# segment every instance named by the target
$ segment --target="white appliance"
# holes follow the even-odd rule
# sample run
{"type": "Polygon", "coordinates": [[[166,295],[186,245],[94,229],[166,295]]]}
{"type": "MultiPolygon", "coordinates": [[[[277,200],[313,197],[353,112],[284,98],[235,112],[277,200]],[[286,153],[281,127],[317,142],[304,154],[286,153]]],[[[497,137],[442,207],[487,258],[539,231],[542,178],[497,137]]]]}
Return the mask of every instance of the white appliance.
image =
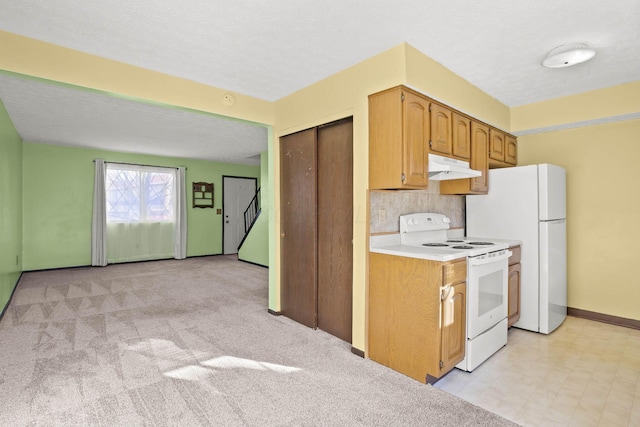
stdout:
{"type": "Polygon", "coordinates": [[[473,370],[507,343],[508,327],[508,258],[512,253],[505,248],[501,250],[474,257],[469,257],[467,261],[467,337],[465,357],[456,367],[469,372],[473,370]]]}
{"type": "Polygon", "coordinates": [[[433,154],[428,154],[428,174],[430,180],[448,180],[468,178],[481,176],[481,171],[470,169],[469,162],[433,154]]]}
{"type": "Polygon", "coordinates": [[[400,216],[400,235],[383,235],[371,237],[371,251],[388,254],[441,261],[463,258],[467,258],[467,274],[466,339],[465,358],[456,367],[470,372],[501,348],[507,343],[508,275],[509,240],[477,239],[467,237],[448,239],[449,220],[445,215],[430,213],[419,213],[400,216]]]}
{"type": "Polygon", "coordinates": [[[567,305],[566,233],[566,174],[564,168],[548,164],[533,165],[489,170],[489,191],[487,195],[466,196],[466,225],[468,234],[489,235],[499,238],[507,238],[521,240],[521,303],[520,318],[515,327],[548,334],[557,328],[566,319],[567,305]]]}

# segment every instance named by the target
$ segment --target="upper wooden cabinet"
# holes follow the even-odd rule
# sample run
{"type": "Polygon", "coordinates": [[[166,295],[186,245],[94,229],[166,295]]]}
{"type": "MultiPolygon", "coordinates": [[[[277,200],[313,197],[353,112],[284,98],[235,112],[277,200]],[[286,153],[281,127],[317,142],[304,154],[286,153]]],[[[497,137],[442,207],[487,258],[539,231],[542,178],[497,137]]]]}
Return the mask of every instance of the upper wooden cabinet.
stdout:
{"type": "Polygon", "coordinates": [[[452,115],[452,156],[465,160],[469,160],[471,155],[471,119],[454,112],[452,115]]]}
{"type": "Polygon", "coordinates": [[[430,105],[431,131],[431,136],[429,144],[431,151],[438,154],[448,156],[452,155],[452,147],[453,143],[452,136],[452,111],[438,104],[432,103],[430,105]]]}
{"type": "Polygon", "coordinates": [[[369,96],[369,189],[428,188],[428,160],[430,129],[429,100],[401,86],[369,96]]]}
{"type": "Polygon", "coordinates": [[[516,138],[494,129],[490,130],[489,163],[490,167],[496,167],[494,168],[515,166],[517,163],[517,142],[516,138]]]}
{"type": "Polygon", "coordinates": [[[398,86],[369,96],[369,190],[394,189],[426,189],[428,185],[428,156],[430,152],[447,157],[468,161],[471,168],[482,172],[482,177],[449,181],[440,181],[441,194],[486,194],[488,187],[488,168],[512,166],[517,163],[517,143],[515,138],[403,86],[398,86]]]}
{"type": "Polygon", "coordinates": [[[447,108],[436,103],[430,103],[431,134],[429,146],[431,152],[449,157],[453,157],[468,161],[470,154],[470,119],[447,108]]]}
{"type": "Polygon", "coordinates": [[[504,162],[505,158],[504,152],[504,148],[505,135],[501,132],[491,128],[490,133],[489,159],[494,160],[501,162],[504,162]]]}
{"type": "Polygon", "coordinates": [[[489,161],[488,157],[489,137],[490,131],[488,126],[475,121],[470,121],[470,139],[471,153],[469,161],[471,168],[482,172],[481,177],[445,181],[441,181],[440,186],[440,194],[486,194],[488,191],[488,177],[489,161]]]}
{"type": "Polygon", "coordinates": [[[508,135],[505,135],[505,162],[512,165],[517,165],[517,142],[516,138],[508,135]]]}
{"type": "Polygon", "coordinates": [[[470,194],[486,194],[488,191],[488,173],[489,167],[488,150],[490,130],[487,126],[474,121],[471,124],[471,141],[472,151],[470,164],[472,169],[478,170],[482,172],[482,176],[470,179],[470,194]]]}

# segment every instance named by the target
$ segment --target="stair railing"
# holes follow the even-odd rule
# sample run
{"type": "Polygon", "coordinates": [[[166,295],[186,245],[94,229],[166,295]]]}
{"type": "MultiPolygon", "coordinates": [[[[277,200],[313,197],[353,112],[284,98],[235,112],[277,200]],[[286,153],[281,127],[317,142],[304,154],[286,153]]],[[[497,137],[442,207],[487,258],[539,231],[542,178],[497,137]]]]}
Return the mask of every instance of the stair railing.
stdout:
{"type": "Polygon", "coordinates": [[[260,188],[258,188],[254,196],[250,202],[248,206],[244,212],[244,227],[245,233],[243,238],[239,246],[240,247],[246,238],[249,232],[253,226],[260,212],[260,188]]]}

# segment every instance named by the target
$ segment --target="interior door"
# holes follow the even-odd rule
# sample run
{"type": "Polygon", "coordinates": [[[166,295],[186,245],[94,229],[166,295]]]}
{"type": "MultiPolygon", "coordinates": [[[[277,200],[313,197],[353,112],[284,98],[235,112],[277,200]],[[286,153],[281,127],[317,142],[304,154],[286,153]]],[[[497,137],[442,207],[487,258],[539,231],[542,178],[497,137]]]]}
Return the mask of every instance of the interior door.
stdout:
{"type": "Polygon", "coordinates": [[[351,118],[318,127],[318,193],[317,197],[318,241],[318,328],[349,342],[352,338],[352,253],[353,219],[353,122],[351,118]]]}
{"type": "Polygon", "coordinates": [[[316,128],[281,137],[280,139],[280,243],[281,265],[281,313],[291,319],[310,327],[317,328],[317,211],[317,135],[316,128]]]}
{"type": "Polygon", "coordinates": [[[223,254],[233,254],[238,253],[238,248],[245,234],[244,216],[244,212],[255,195],[257,182],[255,178],[231,177],[223,176],[223,211],[224,215],[223,238],[223,254]]]}

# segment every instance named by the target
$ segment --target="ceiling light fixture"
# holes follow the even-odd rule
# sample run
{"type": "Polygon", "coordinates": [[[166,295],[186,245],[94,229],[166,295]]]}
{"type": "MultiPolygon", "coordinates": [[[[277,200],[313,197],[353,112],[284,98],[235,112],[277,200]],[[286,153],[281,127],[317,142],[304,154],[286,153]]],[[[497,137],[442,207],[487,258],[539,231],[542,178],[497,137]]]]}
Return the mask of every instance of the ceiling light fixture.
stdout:
{"type": "Polygon", "coordinates": [[[594,57],[596,53],[595,50],[588,48],[586,43],[573,43],[559,46],[551,50],[547,55],[542,62],[542,65],[548,68],[560,68],[572,66],[589,60],[594,57]]]}

